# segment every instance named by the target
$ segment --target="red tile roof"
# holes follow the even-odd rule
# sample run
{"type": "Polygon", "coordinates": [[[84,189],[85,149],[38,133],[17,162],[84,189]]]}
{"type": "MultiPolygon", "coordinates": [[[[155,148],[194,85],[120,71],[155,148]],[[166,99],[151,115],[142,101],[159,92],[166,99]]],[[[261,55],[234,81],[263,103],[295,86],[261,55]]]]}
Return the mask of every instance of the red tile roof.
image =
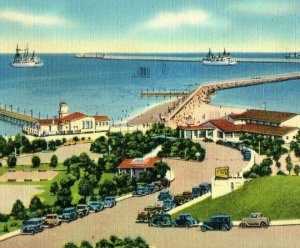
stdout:
{"type": "Polygon", "coordinates": [[[109,120],[108,116],[94,116],[95,120],[98,121],[109,121],[110,119],[109,120]]]}
{"type": "Polygon", "coordinates": [[[86,115],[79,112],[74,112],[74,113],[67,115],[61,118],[61,120],[70,121],[72,121],[84,118],[85,116],[86,118],[86,115]]]}
{"type": "Polygon", "coordinates": [[[212,119],[214,120],[209,120],[209,122],[219,129],[224,132],[228,132],[241,131],[241,125],[235,125],[233,124],[229,121],[225,119],[212,119]]]}
{"type": "Polygon", "coordinates": [[[244,124],[246,125],[241,125],[242,127],[241,131],[253,133],[266,135],[277,136],[281,137],[291,132],[291,131],[298,130],[298,128],[294,127],[276,127],[263,125],[253,124],[244,124]]]}
{"type": "Polygon", "coordinates": [[[240,114],[229,114],[230,117],[234,119],[256,120],[271,122],[277,123],[281,123],[297,115],[298,114],[285,112],[268,111],[262,110],[250,109],[240,114]]]}
{"type": "Polygon", "coordinates": [[[208,125],[202,124],[204,125],[200,125],[186,126],[180,126],[179,128],[183,130],[201,130],[216,129],[213,127],[208,125]]]}
{"type": "Polygon", "coordinates": [[[57,125],[59,123],[59,119],[39,119],[37,122],[41,125],[57,125]]]}
{"type": "Polygon", "coordinates": [[[118,168],[122,169],[139,168],[153,168],[155,163],[161,161],[161,158],[157,157],[152,157],[154,158],[148,158],[144,160],[142,158],[140,159],[124,159],[118,167],[118,168]]]}

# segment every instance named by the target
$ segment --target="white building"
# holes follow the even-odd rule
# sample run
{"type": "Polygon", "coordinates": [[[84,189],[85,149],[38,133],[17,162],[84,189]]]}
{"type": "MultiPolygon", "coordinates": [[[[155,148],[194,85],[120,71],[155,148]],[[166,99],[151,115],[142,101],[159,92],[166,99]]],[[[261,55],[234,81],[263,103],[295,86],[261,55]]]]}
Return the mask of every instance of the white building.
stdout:
{"type": "Polygon", "coordinates": [[[203,138],[209,138],[215,141],[219,140],[238,141],[241,134],[244,133],[254,134],[267,136],[273,138],[282,138],[286,143],[290,143],[296,136],[300,127],[300,115],[292,113],[269,111],[251,109],[239,114],[234,114],[226,115],[219,119],[208,120],[199,125],[191,125],[181,126],[180,129],[183,130],[183,134],[184,138],[188,138],[196,140],[203,138]]]}
{"type": "Polygon", "coordinates": [[[23,131],[25,134],[37,136],[63,135],[68,134],[80,134],[85,133],[106,132],[110,130],[110,119],[106,116],[89,116],[79,112],[68,114],[68,107],[66,103],[60,103],[59,118],[45,119],[41,119],[36,122],[33,126],[24,126],[23,131]]]}

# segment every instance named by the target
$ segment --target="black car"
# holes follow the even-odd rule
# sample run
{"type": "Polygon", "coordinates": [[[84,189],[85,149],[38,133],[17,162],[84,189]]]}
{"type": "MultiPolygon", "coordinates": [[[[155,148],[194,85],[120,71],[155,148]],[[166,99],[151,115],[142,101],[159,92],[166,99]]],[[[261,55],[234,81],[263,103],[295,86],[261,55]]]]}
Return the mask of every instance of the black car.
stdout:
{"type": "Polygon", "coordinates": [[[184,213],[176,217],[176,218],[173,223],[173,226],[178,227],[192,227],[197,225],[198,221],[193,217],[190,214],[184,213]]]}
{"type": "Polygon", "coordinates": [[[172,225],[171,215],[162,213],[157,213],[149,220],[148,224],[149,226],[166,227],[171,227],[172,225]]]}
{"type": "Polygon", "coordinates": [[[198,186],[196,186],[192,188],[192,197],[193,199],[198,197],[201,196],[202,196],[202,191],[200,187],[198,186]]]}
{"type": "Polygon", "coordinates": [[[202,194],[205,194],[211,191],[211,184],[209,183],[203,183],[198,186],[201,188],[202,194]]]}
{"type": "Polygon", "coordinates": [[[200,230],[203,232],[207,231],[208,230],[216,230],[229,231],[232,227],[233,226],[232,221],[230,216],[226,215],[216,215],[207,220],[205,220],[201,226],[200,230]]]}

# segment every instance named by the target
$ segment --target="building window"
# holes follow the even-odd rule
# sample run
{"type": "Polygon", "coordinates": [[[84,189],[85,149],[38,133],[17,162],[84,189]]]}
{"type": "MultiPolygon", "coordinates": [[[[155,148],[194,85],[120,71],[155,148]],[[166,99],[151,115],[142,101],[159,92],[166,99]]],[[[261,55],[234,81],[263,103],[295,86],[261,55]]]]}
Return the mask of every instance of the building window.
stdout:
{"type": "Polygon", "coordinates": [[[223,138],[223,132],[219,131],[217,133],[217,137],[219,138],[223,138]]]}
{"type": "Polygon", "coordinates": [[[213,135],[213,130],[208,130],[207,132],[207,136],[208,136],[212,137],[213,135]]]}
{"type": "Polygon", "coordinates": [[[85,121],[82,121],[82,129],[85,129],[85,121]]]}
{"type": "Polygon", "coordinates": [[[194,136],[198,137],[197,136],[197,131],[195,129],[194,134],[194,136]]]}

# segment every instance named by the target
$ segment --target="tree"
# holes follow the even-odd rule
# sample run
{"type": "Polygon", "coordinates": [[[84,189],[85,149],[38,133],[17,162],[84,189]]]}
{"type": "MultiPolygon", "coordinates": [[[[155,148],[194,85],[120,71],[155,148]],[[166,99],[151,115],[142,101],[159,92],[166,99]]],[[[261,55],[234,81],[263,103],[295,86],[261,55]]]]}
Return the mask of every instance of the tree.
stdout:
{"type": "Polygon", "coordinates": [[[80,248],[93,248],[93,247],[89,242],[84,240],[85,241],[82,241],[79,247],[80,248]]]}
{"type": "Polygon", "coordinates": [[[33,167],[37,167],[40,166],[40,162],[41,162],[39,157],[37,156],[33,156],[32,159],[32,165],[33,167]]]}
{"type": "Polygon", "coordinates": [[[110,180],[105,180],[99,187],[99,193],[100,197],[105,198],[107,196],[115,196],[117,194],[117,190],[116,183],[114,181],[110,180]]]}
{"type": "Polygon", "coordinates": [[[57,182],[55,181],[51,184],[50,188],[50,192],[54,195],[56,195],[59,189],[59,186],[57,182]]]}
{"type": "Polygon", "coordinates": [[[300,171],[300,166],[298,164],[294,166],[294,171],[297,176],[299,175],[300,171]]]}
{"type": "Polygon", "coordinates": [[[53,154],[50,161],[50,166],[52,167],[56,167],[58,163],[58,157],[54,154],[53,154]]]}
{"type": "Polygon", "coordinates": [[[14,154],[11,154],[7,159],[7,165],[10,167],[15,167],[17,162],[17,159],[14,154]]]}
{"type": "Polygon", "coordinates": [[[70,188],[66,187],[67,188],[62,188],[58,191],[57,196],[57,198],[56,205],[61,206],[63,208],[70,206],[72,201],[72,197],[70,188]]]}
{"type": "Polygon", "coordinates": [[[61,178],[60,184],[62,188],[67,188],[73,186],[76,180],[76,177],[73,175],[72,174],[68,174],[67,176],[62,179],[61,178]]]}
{"type": "Polygon", "coordinates": [[[18,199],[14,204],[12,208],[11,215],[15,217],[16,219],[23,220],[26,218],[26,210],[22,202],[18,199]]]}
{"type": "Polygon", "coordinates": [[[78,181],[79,177],[80,179],[80,169],[78,165],[76,164],[72,164],[70,167],[70,174],[74,175],[78,181]]]}
{"type": "Polygon", "coordinates": [[[75,243],[71,242],[67,242],[69,243],[65,243],[63,247],[64,248],[78,248],[78,247],[75,243]]]}
{"type": "Polygon", "coordinates": [[[56,142],[54,140],[50,140],[48,143],[48,146],[49,150],[54,151],[56,150],[56,142]]]}
{"type": "Polygon", "coordinates": [[[93,188],[94,190],[93,184],[89,181],[87,176],[85,176],[79,181],[78,188],[78,193],[85,198],[89,196],[93,193],[93,188]]]}
{"type": "Polygon", "coordinates": [[[39,210],[44,208],[44,206],[39,197],[35,196],[31,199],[31,201],[29,207],[29,209],[31,212],[39,210]]]}
{"type": "Polygon", "coordinates": [[[290,173],[293,168],[293,164],[290,162],[288,162],[286,166],[286,168],[289,172],[289,176],[290,174],[290,173]]]}

